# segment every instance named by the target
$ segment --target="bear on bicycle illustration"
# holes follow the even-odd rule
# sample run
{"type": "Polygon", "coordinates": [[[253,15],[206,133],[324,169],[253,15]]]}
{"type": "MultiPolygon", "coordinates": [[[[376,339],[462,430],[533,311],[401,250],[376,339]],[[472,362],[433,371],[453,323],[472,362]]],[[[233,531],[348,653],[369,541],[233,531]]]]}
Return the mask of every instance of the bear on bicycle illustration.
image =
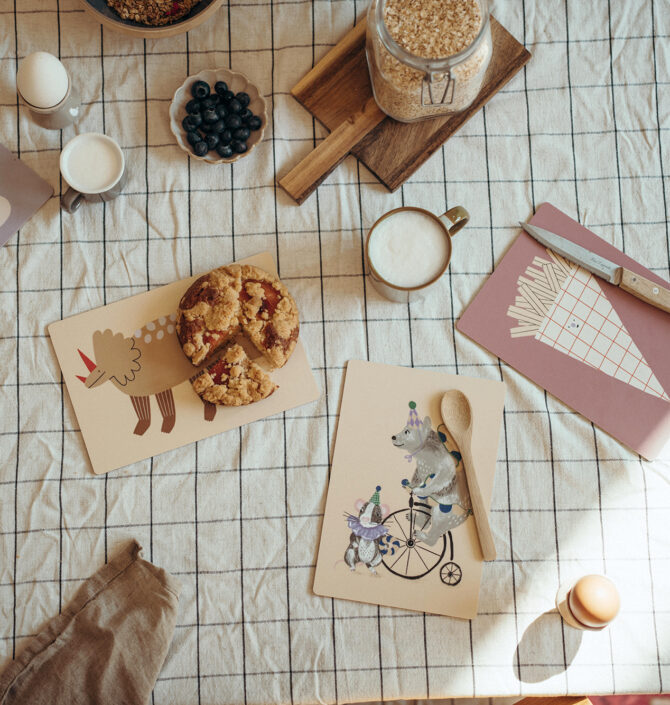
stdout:
{"type": "MultiPolygon", "coordinates": [[[[426,416],[422,421],[419,417],[414,402],[409,402],[410,411],[406,427],[391,438],[394,446],[409,452],[404,457],[409,462],[416,461],[416,469],[411,480],[403,479],[401,484],[416,494],[419,499],[432,499],[435,503],[431,510],[431,522],[427,532],[422,529],[415,532],[414,538],[419,539],[431,546],[445,533],[463,523],[471,513],[471,504],[464,473],[457,471],[458,463],[455,456],[445,447],[446,434],[442,434],[444,441],[432,427],[430,417],[426,416]],[[455,504],[462,510],[459,514],[451,511],[455,504]]],[[[457,454],[459,463],[461,454],[457,454]]]]}
{"type": "Polygon", "coordinates": [[[409,493],[409,507],[392,512],[382,511],[379,499],[381,486],[377,486],[371,500],[361,507],[359,518],[347,514],[348,525],[352,530],[349,547],[345,554],[345,560],[353,572],[358,562],[363,562],[374,575],[376,565],[381,564],[395,576],[413,580],[422,578],[438,566],[449,548],[448,561],[440,568],[440,579],[447,585],[458,585],[462,576],[461,568],[454,561],[454,544],[451,531],[466,521],[472,513],[470,499],[460,454],[446,446],[447,437],[445,432],[433,429],[430,417],[419,418],[414,401],[409,401],[409,418],[404,428],[391,437],[392,444],[405,452],[404,458],[408,463],[417,462],[412,479],[402,479],[401,484],[409,493]]]}

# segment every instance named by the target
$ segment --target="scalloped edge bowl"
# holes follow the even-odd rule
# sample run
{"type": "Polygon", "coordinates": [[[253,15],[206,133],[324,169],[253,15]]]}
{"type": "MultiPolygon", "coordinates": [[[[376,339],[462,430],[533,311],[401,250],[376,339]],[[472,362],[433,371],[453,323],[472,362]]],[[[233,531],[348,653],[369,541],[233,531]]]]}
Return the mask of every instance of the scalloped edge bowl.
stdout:
{"type": "Polygon", "coordinates": [[[188,77],[175,92],[169,108],[170,128],[180,148],[193,159],[205,162],[209,164],[229,164],[248,156],[262,140],[267,126],[267,110],[266,101],[256,86],[244,74],[224,68],[206,69],[188,77]],[[261,118],[261,129],[252,132],[247,142],[248,149],[246,153],[236,155],[228,159],[214,156],[210,153],[203,157],[195,155],[186,140],[185,133],[181,123],[186,114],[185,105],[192,97],[190,89],[193,83],[199,80],[206,81],[212,88],[217,81],[225,81],[234,93],[243,91],[248,93],[250,97],[249,109],[256,115],[261,118]]]}

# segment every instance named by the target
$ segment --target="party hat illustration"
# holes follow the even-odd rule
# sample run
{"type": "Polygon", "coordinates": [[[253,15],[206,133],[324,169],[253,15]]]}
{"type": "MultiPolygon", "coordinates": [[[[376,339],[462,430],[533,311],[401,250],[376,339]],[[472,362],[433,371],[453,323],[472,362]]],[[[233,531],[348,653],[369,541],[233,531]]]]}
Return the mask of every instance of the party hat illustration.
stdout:
{"type": "Polygon", "coordinates": [[[410,409],[407,422],[407,426],[414,426],[418,427],[422,425],[422,422],[417,413],[416,408],[416,404],[414,401],[410,401],[408,405],[410,409]]]}
{"type": "Polygon", "coordinates": [[[654,374],[594,276],[589,272],[547,249],[550,260],[535,256],[533,262],[517,280],[518,294],[513,305],[509,306],[507,315],[519,322],[510,332],[513,338],[529,336],[585,364],[656,397],[669,401],[670,399],[654,374]]]}

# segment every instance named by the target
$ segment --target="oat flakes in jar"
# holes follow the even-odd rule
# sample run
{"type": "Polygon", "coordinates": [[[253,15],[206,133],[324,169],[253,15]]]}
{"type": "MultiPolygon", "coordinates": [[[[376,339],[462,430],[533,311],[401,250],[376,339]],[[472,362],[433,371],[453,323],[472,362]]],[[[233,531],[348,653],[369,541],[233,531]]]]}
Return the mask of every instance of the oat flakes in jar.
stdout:
{"type": "Polygon", "coordinates": [[[490,60],[492,44],[487,0],[371,0],[367,23],[366,54],[375,99],[381,110],[396,120],[410,122],[437,116],[446,116],[463,110],[471,104],[479,92],[490,60]]]}

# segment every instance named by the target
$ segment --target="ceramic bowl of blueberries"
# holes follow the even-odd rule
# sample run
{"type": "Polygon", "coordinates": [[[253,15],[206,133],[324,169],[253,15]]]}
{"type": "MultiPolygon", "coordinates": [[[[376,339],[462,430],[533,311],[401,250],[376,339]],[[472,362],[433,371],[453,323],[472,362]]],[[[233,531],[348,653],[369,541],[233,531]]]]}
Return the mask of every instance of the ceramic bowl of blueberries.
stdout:
{"type": "Polygon", "coordinates": [[[188,78],[175,92],[170,108],[170,127],[180,147],[193,158],[212,164],[231,163],[249,154],[262,139],[267,122],[266,103],[256,86],[243,74],[223,68],[204,70],[188,78]]]}

